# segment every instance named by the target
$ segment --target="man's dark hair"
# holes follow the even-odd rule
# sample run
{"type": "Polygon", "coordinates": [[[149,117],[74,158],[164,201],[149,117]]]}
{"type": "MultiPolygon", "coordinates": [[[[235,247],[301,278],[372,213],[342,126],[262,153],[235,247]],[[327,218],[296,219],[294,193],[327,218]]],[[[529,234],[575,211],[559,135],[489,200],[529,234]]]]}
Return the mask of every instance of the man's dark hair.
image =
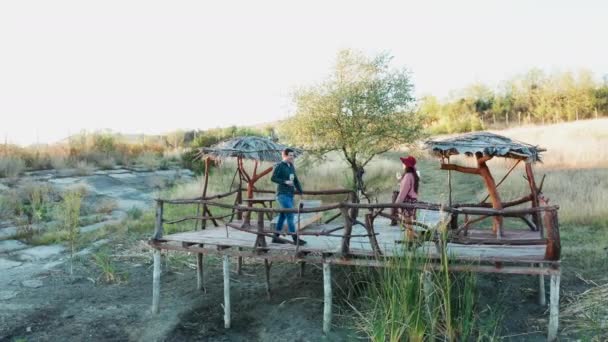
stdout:
{"type": "Polygon", "coordinates": [[[282,151],[282,155],[285,156],[286,156],[290,153],[293,153],[294,151],[294,150],[290,148],[286,148],[282,151]]]}

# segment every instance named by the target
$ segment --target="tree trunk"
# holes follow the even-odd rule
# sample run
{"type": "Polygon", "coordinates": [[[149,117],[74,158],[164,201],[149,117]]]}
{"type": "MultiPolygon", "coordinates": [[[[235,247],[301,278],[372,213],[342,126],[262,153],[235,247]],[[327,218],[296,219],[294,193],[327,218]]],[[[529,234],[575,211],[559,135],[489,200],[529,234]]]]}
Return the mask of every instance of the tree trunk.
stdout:
{"type": "Polygon", "coordinates": [[[522,111],[518,112],[518,123],[520,127],[521,125],[521,112],[522,111]]]}
{"type": "MultiPolygon", "coordinates": [[[[362,178],[358,177],[358,173],[359,167],[355,164],[351,164],[351,169],[353,176],[353,196],[351,199],[352,203],[360,203],[359,189],[363,189],[364,184],[362,178]]],[[[358,215],[358,208],[352,208],[351,213],[350,212],[351,219],[355,220],[358,215]]]]}

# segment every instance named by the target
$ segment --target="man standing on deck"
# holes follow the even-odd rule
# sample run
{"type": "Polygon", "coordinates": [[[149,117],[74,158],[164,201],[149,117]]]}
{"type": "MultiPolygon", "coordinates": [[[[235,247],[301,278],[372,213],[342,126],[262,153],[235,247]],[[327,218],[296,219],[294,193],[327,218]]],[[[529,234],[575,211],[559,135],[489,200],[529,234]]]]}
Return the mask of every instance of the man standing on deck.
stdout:
{"type": "MultiPolygon", "coordinates": [[[[301,196],[302,192],[301,185],[297,177],[294,165],[295,152],[291,148],[287,148],[282,151],[282,156],[283,160],[275,165],[271,181],[277,184],[277,201],[281,208],[294,208],[294,194],[296,190],[301,196]]],[[[294,213],[280,213],[276,226],[277,232],[272,240],[273,243],[286,243],[279,238],[279,233],[282,229],[286,219],[287,221],[288,229],[290,233],[295,233],[294,213]]],[[[307,242],[301,239],[298,240],[296,235],[292,235],[295,244],[303,245],[307,242]]]]}

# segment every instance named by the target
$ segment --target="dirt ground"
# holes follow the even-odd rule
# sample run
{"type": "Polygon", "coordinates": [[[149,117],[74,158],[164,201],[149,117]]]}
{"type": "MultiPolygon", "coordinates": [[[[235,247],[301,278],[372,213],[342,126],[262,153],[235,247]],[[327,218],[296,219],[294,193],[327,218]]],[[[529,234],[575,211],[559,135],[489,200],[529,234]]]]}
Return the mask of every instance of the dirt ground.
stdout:
{"type": "Polygon", "coordinates": [[[74,276],[69,276],[67,263],[37,274],[34,279],[42,281],[42,286],[35,288],[21,286],[16,296],[0,302],[4,309],[0,314],[0,341],[24,340],[29,341],[280,341],[350,341],[355,337],[350,330],[336,327],[330,335],[324,336],[321,331],[323,304],[322,273],[314,264],[306,268],[305,278],[298,278],[298,266],[287,264],[273,265],[271,272],[272,297],[269,301],[266,296],[263,265],[245,262],[242,275],[231,274],[232,329],[224,329],[223,312],[223,290],[221,261],[209,257],[205,259],[205,278],[207,293],[197,292],[195,270],[188,264],[194,262],[194,256],[189,259],[182,257],[164,263],[161,279],[161,312],[157,316],[150,312],[152,293],[152,272],[151,257],[138,256],[131,258],[117,257],[116,270],[128,279],[118,284],[106,284],[99,279],[100,271],[87,256],[75,262],[74,276]]]}
{"type": "MultiPolygon", "coordinates": [[[[69,275],[68,261],[37,273],[31,280],[40,282],[34,286],[24,286],[21,278],[5,283],[5,288],[19,288],[13,297],[0,300],[0,341],[271,341],[340,341],[367,340],[356,332],[353,316],[341,299],[340,288],[349,269],[334,267],[335,314],[333,330],[327,337],[321,332],[323,307],[322,273],[318,266],[308,264],[304,278],[298,278],[298,266],[291,264],[274,264],[271,271],[272,299],[266,297],[263,265],[249,261],[244,264],[242,275],[231,274],[232,313],[232,329],[225,329],[223,319],[223,285],[221,263],[217,258],[205,257],[205,281],[207,292],[197,291],[193,257],[175,253],[164,259],[161,281],[161,312],[157,316],[150,312],[152,293],[152,275],[151,254],[142,241],[134,241],[126,245],[119,245],[107,251],[114,259],[116,274],[122,275],[123,281],[116,284],[105,284],[100,277],[101,271],[92,261],[92,255],[86,255],[76,259],[73,277],[69,275]]],[[[538,277],[528,276],[478,275],[479,306],[481,314],[498,320],[500,329],[496,334],[508,341],[545,341],[547,312],[536,304],[538,277]]],[[[562,291],[582,291],[576,281],[564,281],[562,291]]]]}

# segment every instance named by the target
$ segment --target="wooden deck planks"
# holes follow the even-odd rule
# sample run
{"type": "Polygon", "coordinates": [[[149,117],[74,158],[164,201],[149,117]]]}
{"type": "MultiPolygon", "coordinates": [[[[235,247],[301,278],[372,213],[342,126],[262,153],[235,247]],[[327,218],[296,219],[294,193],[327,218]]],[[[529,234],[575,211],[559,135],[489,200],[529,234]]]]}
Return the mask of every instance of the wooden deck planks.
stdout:
{"type": "MultiPolygon", "coordinates": [[[[448,255],[455,260],[470,262],[519,262],[523,263],[544,262],[545,245],[525,246],[476,245],[463,245],[448,243],[447,248],[448,255]]],[[[164,236],[163,240],[188,243],[232,247],[239,247],[252,250],[256,239],[255,234],[228,228],[228,235],[225,227],[213,227],[205,230],[172,234],[164,236]]],[[[375,227],[378,243],[384,255],[389,256],[401,255],[404,246],[394,242],[403,239],[404,232],[400,227],[390,226],[390,219],[376,219],[375,227]]],[[[340,253],[341,237],[315,236],[305,236],[308,243],[300,248],[299,252],[321,254],[325,253],[334,254],[340,253]]],[[[372,247],[367,237],[352,237],[350,244],[350,255],[354,256],[367,257],[373,256],[372,247]]],[[[441,258],[433,242],[424,242],[416,250],[434,259],[441,258]]],[[[267,239],[268,249],[285,252],[295,253],[295,246],[290,244],[273,244],[267,239]]],[[[355,225],[351,234],[366,234],[366,229],[360,225],[355,225]]],[[[523,235],[532,236],[528,233],[538,234],[538,232],[523,232],[515,235],[519,238],[523,235]]]]}

